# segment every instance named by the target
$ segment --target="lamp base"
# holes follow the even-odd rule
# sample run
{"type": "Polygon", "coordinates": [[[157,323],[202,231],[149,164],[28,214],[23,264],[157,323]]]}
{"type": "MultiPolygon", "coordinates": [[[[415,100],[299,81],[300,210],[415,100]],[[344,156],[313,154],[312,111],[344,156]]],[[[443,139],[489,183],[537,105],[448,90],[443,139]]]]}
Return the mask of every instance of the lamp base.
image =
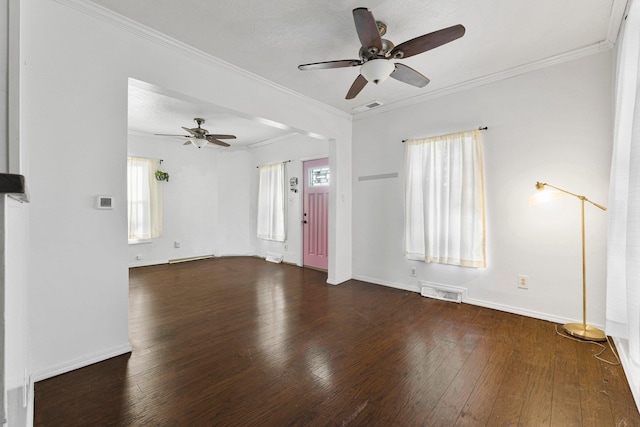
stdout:
{"type": "Polygon", "coordinates": [[[581,323],[569,323],[564,325],[565,332],[572,336],[585,340],[592,341],[606,341],[607,339],[606,335],[603,331],[599,329],[589,325],[585,325],[581,323]]]}

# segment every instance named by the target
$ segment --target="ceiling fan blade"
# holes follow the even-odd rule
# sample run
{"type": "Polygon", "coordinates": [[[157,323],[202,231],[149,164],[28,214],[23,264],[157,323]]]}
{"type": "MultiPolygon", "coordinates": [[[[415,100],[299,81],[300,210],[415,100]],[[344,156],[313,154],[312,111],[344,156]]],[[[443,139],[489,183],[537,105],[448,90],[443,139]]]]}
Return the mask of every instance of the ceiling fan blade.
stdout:
{"type": "Polygon", "coordinates": [[[351,99],[355,98],[366,85],[368,82],[366,78],[360,74],[355,80],[349,90],[346,96],[346,99],[351,99]]]}
{"type": "Polygon", "coordinates": [[[351,59],[353,60],[341,60],[329,61],[314,63],[299,65],[297,69],[301,70],[325,69],[340,68],[358,66],[362,64],[361,60],[351,59]]]}
{"type": "Polygon", "coordinates": [[[204,136],[208,139],[210,138],[210,137],[214,139],[236,139],[236,136],[234,135],[216,134],[208,134],[204,136]]]}
{"type": "Polygon", "coordinates": [[[189,135],[184,135],[166,134],[155,134],[153,135],[160,136],[165,136],[180,137],[184,137],[189,138],[193,136],[189,135]]]}
{"type": "Polygon", "coordinates": [[[382,42],[379,30],[374,17],[372,13],[366,8],[361,8],[353,9],[353,14],[356,30],[362,46],[363,48],[371,53],[375,54],[382,50],[382,42]],[[371,48],[376,48],[374,52],[370,51],[371,48]]]}
{"type": "Polygon", "coordinates": [[[396,63],[396,69],[390,75],[390,77],[402,82],[421,88],[426,86],[430,81],[429,79],[417,71],[412,68],[400,63],[396,63]]]}
{"type": "Polygon", "coordinates": [[[218,145],[225,147],[229,147],[231,145],[225,142],[221,141],[220,141],[212,137],[208,136],[207,136],[206,140],[210,143],[218,145]]]}
{"type": "Polygon", "coordinates": [[[400,44],[389,53],[392,58],[407,58],[422,53],[440,46],[462,37],[465,33],[465,27],[462,25],[457,25],[439,30],[413,39],[400,44]],[[399,54],[401,56],[395,56],[399,54]]]}
{"type": "Polygon", "coordinates": [[[192,134],[192,135],[196,135],[196,132],[193,132],[195,131],[189,128],[183,127],[181,128],[183,129],[192,134]]]}
{"type": "Polygon", "coordinates": [[[191,140],[187,140],[183,145],[188,145],[192,144],[192,141],[191,140]]]}

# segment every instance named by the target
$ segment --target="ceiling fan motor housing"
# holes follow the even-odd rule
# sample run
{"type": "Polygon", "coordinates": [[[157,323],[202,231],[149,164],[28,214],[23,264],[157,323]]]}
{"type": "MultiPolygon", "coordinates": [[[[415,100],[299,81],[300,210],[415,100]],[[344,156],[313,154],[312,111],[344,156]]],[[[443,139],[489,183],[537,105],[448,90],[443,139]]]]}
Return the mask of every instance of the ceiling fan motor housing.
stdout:
{"type": "Polygon", "coordinates": [[[199,118],[194,118],[194,122],[195,121],[199,127],[190,129],[193,131],[195,138],[200,139],[204,139],[207,134],[208,134],[208,130],[201,128],[201,125],[205,123],[205,119],[199,118]]]}
{"type": "Polygon", "coordinates": [[[386,39],[381,39],[382,43],[382,48],[383,49],[379,50],[375,47],[369,47],[367,48],[361,47],[359,53],[360,58],[365,62],[374,59],[388,59],[391,52],[395,46],[392,42],[386,39]]]}

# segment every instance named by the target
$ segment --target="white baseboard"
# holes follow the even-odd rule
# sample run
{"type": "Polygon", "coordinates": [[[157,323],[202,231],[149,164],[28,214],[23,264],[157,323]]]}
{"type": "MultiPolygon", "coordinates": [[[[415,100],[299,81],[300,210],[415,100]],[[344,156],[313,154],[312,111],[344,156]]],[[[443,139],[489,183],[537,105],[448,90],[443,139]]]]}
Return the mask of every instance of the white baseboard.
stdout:
{"type": "MultiPolygon", "coordinates": [[[[175,263],[171,261],[176,261],[176,260],[166,259],[161,259],[159,260],[150,260],[136,261],[129,263],[128,268],[142,267],[167,264],[175,263]]],[[[181,258],[177,260],[179,260],[203,259],[217,257],[211,253],[206,255],[198,255],[186,258],[181,258]]]]}
{"type": "MultiPolygon", "coordinates": [[[[561,324],[577,322],[581,324],[581,320],[567,318],[550,314],[508,305],[501,304],[472,298],[466,298],[461,302],[492,309],[528,317],[529,317],[561,324]]],[[[603,328],[601,325],[592,325],[599,328],[603,328]]]]}
{"type": "Polygon", "coordinates": [[[333,285],[339,285],[349,280],[351,280],[352,277],[348,276],[343,276],[345,277],[333,278],[328,277],[326,283],[333,285]]]}
{"type": "Polygon", "coordinates": [[[170,261],[168,259],[166,260],[156,260],[152,261],[152,260],[140,261],[136,261],[129,264],[128,268],[143,267],[157,265],[166,264],[170,261]]]}
{"type": "Polygon", "coordinates": [[[357,275],[352,277],[354,278],[352,279],[371,283],[373,284],[385,286],[412,292],[420,293],[420,285],[416,283],[415,285],[404,284],[395,282],[390,282],[372,278],[364,276],[357,275]]]}
{"type": "Polygon", "coordinates": [[[617,352],[631,391],[638,410],[640,410],[640,367],[633,363],[629,354],[628,341],[619,338],[613,337],[613,341],[616,347],[617,352]]]}
{"type": "Polygon", "coordinates": [[[122,345],[91,354],[66,362],[36,371],[32,373],[32,380],[34,383],[40,381],[62,374],[106,360],[132,351],[132,346],[128,342],[122,345]]]}
{"type": "Polygon", "coordinates": [[[167,260],[169,264],[173,264],[186,262],[210,259],[214,258],[214,255],[209,255],[196,256],[181,258],[167,260]]]}
{"type": "MultiPolygon", "coordinates": [[[[462,303],[493,309],[514,314],[520,315],[561,324],[579,322],[580,320],[567,318],[514,306],[501,304],[473,298],[464,298],[462,303]]],[[[385,281],[369,277],[356,275],[352,279],[368,282],[373,284],[386,286],[412,292],[420,293],[420,283],[413,285],[385,281]]],[[[604,329],[603,325],[593,324],[593,326],[604,329]]]]}

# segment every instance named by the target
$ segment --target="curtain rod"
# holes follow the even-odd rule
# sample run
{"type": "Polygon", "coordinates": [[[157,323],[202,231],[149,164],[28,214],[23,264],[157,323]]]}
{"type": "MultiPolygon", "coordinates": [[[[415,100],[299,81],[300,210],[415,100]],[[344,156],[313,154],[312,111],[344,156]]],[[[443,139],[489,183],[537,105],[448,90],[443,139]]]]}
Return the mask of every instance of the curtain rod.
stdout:
{"type": "MultiPolygon", "coordinates": [[[[489,128],[485,126],[483,126],[485,127],[481,126],[476,129],[482,131],[484,130],[486,130],[489,128]]],[[[403,139],[402,142],[403,143],[404,143],[409,140],[407,139],[403,139]]],[[[425,139],[423,138],[422,138],[420,139],[425,139]]],[[[474,130],[476,130],[475,128],[474,130]]]]}
{"type": "MultiPolygon", "coordinates": [[[[287,163],[293,161],[291,160],[285,160],[285,161],[273,163],[273,164],[282,163],[287,163]]],[[[256,168],[260,168],[261,166],[256,166],[256,168]]],[[[266,166],[267,165],[262,165],[262,166],[266,166]]]]}

